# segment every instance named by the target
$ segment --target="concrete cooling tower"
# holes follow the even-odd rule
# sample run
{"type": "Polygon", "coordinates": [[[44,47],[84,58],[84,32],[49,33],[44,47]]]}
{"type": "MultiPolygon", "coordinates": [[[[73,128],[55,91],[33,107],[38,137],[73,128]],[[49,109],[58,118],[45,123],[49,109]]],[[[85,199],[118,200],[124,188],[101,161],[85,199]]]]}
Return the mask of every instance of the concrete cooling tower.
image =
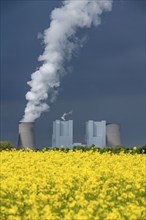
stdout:
{"type": "Polygon", "coordinates": [[[19,132],[18,145],[17,149],[21,149],[26,148],[35,149],[35,142],[34,127],[34,122],[20,122],[19,125],[19,132]]]}
{"type": "Polygon", "coordinates": [[[119,124],[115,124],[109,123],[111,124],[107,124],[106,127],[106,145],[110,147],[118,145],[121,145],[120,136],[120,128],[119,124]]]}

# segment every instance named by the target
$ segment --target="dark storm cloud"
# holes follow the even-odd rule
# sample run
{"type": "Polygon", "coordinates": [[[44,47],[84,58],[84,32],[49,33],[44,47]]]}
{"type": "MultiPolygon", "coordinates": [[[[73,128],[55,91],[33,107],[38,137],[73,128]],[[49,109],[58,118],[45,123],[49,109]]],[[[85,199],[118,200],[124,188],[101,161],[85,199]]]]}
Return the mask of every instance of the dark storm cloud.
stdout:
{"type": "MultiPolygon", "coordinates": [[[[73,58],[69,65],[73,68],[72,72],[65,76],[62,81],[57,101],[51,107],[51,112],[43,114],[36,124],[37,142],[38,146],[47,146],[51,145],[52,123],[57,117],[59,119],[63,113],[74,109],[73,113],[71,117],[74,121],[74,134],[75,142],[84,141],[85,125],[85,121],[89,119],[100,120],[104,119],[110,122],[116,122],[121,124],[122,140],[122,144],[130,146],[135,145],[145,145],[145,6],[145,1],[130,1],[114,1],[112,13],[104,13],[102,16],[102,23],[97,29],[93,28],[80,32],[81,36],[87,34],[88,40],[77,56],[73,58]]],[[[22,116],[26,102],[25,95],[29,88],[26,83],[30,79],[30,75],[36,68],[39,64],[36,59],[41,53],[43,49],[40,40],[37,39],[37,34],[49,26],[49,16],[52,9],[59,4],[60,6],[60,1],[24,1],[20,3],[20,1],[3,1],[2,8],[2,47],[1,51],[2,55],[2,101],[2,112],[1,116],[2,132],[2,139],[10,139],[16,146],[17,140],[17,132],[18,122],[22,116]]]]}
{"type": "Polygon", "coordinates": [[[145,12],[146,2],[145,0],[130,0],[129,2],[130,6],[134,7],[139,10],[145,12]]]}

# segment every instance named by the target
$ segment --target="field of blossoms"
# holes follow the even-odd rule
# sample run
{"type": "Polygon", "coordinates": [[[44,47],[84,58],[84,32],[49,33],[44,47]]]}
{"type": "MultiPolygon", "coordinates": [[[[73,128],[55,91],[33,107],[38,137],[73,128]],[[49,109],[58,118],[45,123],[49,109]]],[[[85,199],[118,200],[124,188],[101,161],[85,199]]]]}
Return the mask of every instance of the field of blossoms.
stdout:
{"type": "Polygon", "coordinates": [[[101,154],[98,152],[89,151],[85,152],[80,151],[74,151],[70,150],[69,152],[55,151],[42,152],[26,151],[1,151],[1,220],[99,220],[142,220],[146,219],[146,212],[145,185],[146,175],[145,154],[126,154],[122,153],[118,154],[105,153],[101,154]]]}

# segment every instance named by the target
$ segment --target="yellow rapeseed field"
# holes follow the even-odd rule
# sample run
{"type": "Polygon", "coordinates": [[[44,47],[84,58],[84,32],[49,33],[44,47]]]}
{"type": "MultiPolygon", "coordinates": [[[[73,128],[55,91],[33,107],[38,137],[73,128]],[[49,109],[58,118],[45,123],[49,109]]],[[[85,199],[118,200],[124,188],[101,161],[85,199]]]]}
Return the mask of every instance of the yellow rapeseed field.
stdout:
{"type": "Polygon", "coordinates": [[[116,154],[105,153],[101,154],[97,152],[90,151],[86,152],[78,151],[70,151],[67,153],[60,151],[34,152],[35,151],[10,151],[12,152],[3,151],[1,154],[1,220],[99,220],[142,220],[146,219],[146,211],[145,207],[146,203],[145,198],[145,173],[146,169],[145,164],[145,155],[136,154],[134,155],[121,153],[116,155],[116,154]]]}

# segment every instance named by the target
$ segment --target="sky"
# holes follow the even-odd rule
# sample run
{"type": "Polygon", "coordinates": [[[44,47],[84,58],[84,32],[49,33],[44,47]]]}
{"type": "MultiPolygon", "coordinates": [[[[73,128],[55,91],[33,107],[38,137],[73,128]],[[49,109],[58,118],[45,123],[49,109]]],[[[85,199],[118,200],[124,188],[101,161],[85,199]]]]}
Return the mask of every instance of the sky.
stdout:
{"type": "MultiPolygon", "coordinates": [[[[61,81],[61,84],[56,102],[53,103],[49,112],[43,113],[40,118],[36,120],[35,126],[36,136],[36,143],[38,148],[47,147],[51,146],[53,121],[61,118],[64,112],[74,111],[65,119],[72,119],[74,123],[74,142],[85,142],[85,122],[89,120],[94,120],[96,121],[105,120],[109,123],[116,123],[120,124],[121,134],[121,144],[128,147],[135,146],[142,146],[146,144],[145,129],[145,99],[146,89],[145,48],[145,28],[146,0],[114,0],[113,7],[111,12],[104,12],[101,17],[101,25],[96,28],[84,29],[80,31],[79,35],[86,37],[87,41],[83,48],[73,55],[73,59],[64,67],[68,73],[61,81]]],[[[38,38],[38,34],[43,32],[50,25],[50,15],[52,10],[61,5],[61,1],[53,0],[28,0],[30,1],[1,0],[1,103],[0,126],[1,124],[0,140],[6,140],[12,142],[14,146],[17,146],[18,138],[18,125],[23,116],[26,103],[25,95],[29,90],[27,83],[30,79],[31,75],[40,65],[38,58],[43,52],[44,47],[41,40],[38,38]]]]}

